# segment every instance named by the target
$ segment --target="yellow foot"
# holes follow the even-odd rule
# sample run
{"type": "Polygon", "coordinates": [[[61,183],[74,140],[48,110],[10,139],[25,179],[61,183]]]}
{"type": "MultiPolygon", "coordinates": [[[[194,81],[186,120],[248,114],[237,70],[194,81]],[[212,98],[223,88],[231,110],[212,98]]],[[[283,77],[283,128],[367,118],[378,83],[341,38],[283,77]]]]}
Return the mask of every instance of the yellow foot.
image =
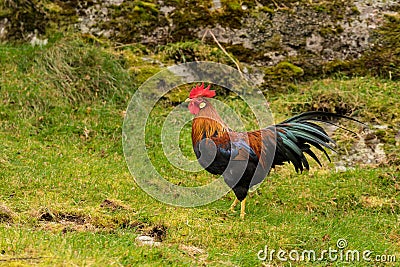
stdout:
{"type": "Polygon", "coordinates": [[[239,199],[238,201],[237,197],[231,205],[229,209],[231,212],[236,213],[235,208],[238,203],[239,203],[239,199]]]}
{"type": "Polygon", "coordinates": [[[241,203],[241,207],[240,218],[243,219],[244,219],[246,212],[245,214],[245,209],[246,197],[241,203]]]}
{"type": "Polygon", "coordinates": [[[240,214],[240,218],[243,220],[244,220],[246,212],[245,214],[245,212],[241,212],[240,214]]]}

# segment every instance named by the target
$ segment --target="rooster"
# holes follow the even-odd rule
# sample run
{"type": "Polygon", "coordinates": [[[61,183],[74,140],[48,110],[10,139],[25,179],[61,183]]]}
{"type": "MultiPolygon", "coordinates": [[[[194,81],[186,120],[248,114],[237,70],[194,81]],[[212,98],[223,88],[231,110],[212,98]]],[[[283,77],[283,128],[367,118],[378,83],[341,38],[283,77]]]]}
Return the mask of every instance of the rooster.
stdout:
{"type": "Polygon", "coordinates": [[[278,124],[254,131],[246,132],[235,132],[223,121],[215,109],[207,99],[216,96],[215,90],[210,90],[210,85],[205,88],[204,83],[191,89],[189,97],[185,102],[189,102],[188,109],[195,116],[192,123],[192,145],[197,158],[201,166],[214,175],[223,175],[225,183],[233,190],[236,198],[230,207],[231,212],[235,212],[235,208],[240,201],[241,205],[240,216],[244,220],[246,198],[249,190],[252,186],[261,183],[268,174],[270,169],[278,165],[282,165],[286,162],[292,163],[297,173],[309,168],[309,164],[305,154],[309,155],[321,166],[321,162],[311,149],[313,147],[323,152],[330,162],[329,156],[324,148],[335,151],[333,147],[334,142],[328,135],[322,127],[313,122],[317,121],[330,123],[329,118],[344,118],[359,122],[359,121],[339,114],[315,111],[303,113],[288,119],[278,124]]]}

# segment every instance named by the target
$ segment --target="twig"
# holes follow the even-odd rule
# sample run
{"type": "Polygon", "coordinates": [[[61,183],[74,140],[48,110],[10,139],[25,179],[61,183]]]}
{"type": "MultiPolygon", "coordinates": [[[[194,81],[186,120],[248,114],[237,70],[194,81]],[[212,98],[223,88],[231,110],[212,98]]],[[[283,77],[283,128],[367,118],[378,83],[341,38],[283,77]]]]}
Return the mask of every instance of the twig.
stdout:
{"type": "Polygon", "coordinates": [[[204,33],[201,39],[201,42],[204,42],[204,40],[209,30],[207,29],[204,33]]]}
{"type": "Polygon", "coordinates": [[[131,46],[136,44],[138,43],[130,43],[126,44],[122,44],[116,45],[114,47],[115,49],[131,46]]]}
{"type": "Polygon", "coordinates": [[[230,55],[229,54],[219,42],[215,36],[212,32],[211,30],[207,29],[204,34],[202,38],[202,42],[203,41],[207,33],[210,33],[213,39],[221,50],[227,55],[236,66],[241,76],[244,77],[239,65],[237,61],[230,55]]]}
{"type": "Polygon", "coordinates": [[[289,8],[283,3],[282,2],[283,7],[281,7],[275,2],[277,1],[272,0],[272,1],[276,7],[278,11],[279,10],[288,10],[289,8]]]}
{"type": "Polygon", "coordinates": [[[28,257],[15,257],[0,259],[0,262],[5,262],[18,261],[22,261],[39,260],[44,258],[48,258],[50,257],[45,257],[41,256],[37,257],[32,257],[26,256],[28,257]]]}

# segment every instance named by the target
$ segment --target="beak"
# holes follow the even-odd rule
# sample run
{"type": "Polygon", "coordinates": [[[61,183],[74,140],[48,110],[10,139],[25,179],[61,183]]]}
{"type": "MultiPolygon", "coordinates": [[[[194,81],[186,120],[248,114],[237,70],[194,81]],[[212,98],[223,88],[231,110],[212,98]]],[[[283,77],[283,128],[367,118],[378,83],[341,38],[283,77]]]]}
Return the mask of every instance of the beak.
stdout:
{"type": "Polygon", "coordinates": [[[183,102],[190,102],[191,100],[192,99],[188,98],[183,102]]]}

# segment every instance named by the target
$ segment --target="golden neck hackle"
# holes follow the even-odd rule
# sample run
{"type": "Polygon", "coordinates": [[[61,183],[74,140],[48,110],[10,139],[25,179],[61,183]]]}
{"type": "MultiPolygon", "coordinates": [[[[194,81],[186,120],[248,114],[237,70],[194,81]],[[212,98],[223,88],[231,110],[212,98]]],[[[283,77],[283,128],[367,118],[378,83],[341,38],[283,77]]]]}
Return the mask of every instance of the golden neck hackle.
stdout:
{"type": "Polygon", "coordinates": [[[192,128],[192,140],[194,144],[198,142],[204,138],[210,138],[216,135],[221,135],[229,130],[229,129],[215,110],[211,105],[212,104],[207,103],[207,106],[200,110],[196,116],[193,121],[192,128]]]}

